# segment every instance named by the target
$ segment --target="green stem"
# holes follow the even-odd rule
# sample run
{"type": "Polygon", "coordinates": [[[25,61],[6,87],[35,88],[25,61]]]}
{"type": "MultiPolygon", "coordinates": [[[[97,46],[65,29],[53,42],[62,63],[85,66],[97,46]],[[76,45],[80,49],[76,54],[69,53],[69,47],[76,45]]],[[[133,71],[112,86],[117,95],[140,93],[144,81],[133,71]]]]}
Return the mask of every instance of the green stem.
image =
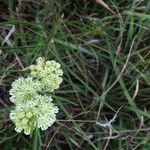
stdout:
{"type": "Polygon", "coordinates": [[[41,137],[41,135],[39,130],[36,126],[36,129],[34,131],[34,139],[33,150],[37,150],[40,149],[40,145],[42,144],[41,137]]]}

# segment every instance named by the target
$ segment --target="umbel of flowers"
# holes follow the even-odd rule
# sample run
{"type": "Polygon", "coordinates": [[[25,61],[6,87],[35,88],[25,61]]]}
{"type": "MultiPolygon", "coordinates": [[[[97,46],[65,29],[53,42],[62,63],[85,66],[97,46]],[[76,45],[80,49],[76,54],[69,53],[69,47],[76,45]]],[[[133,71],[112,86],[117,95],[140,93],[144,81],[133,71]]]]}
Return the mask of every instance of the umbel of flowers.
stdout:
{"type": "Polygon", "coordinates": [[[45,130],[53,124],[56,120],[56,113],[58,113],[58,108],[52,101],[53,99],[45,94],[40,94],[43,93],[48,92],[52,92],[57,89],[58,89],[62,81],[62,78],[63,72],[60,67],[61,67],[60,64],[52,60],[53,61],[45,61],[43,57],[42,59],[41,57],[37,59],[37,65],[32,65],[28,68],[30,68],[30,73],[28,77],[26,78],[20,78],[16,80],[12,83],[12,87],[10,91],[10,101],[15,104],[15,108],[10,112],[10,118],[16,126],[15,129],[18,133],[22,131],[27,135],[28,135],[36,128],[40,128],[41,130],[45,130]]]}

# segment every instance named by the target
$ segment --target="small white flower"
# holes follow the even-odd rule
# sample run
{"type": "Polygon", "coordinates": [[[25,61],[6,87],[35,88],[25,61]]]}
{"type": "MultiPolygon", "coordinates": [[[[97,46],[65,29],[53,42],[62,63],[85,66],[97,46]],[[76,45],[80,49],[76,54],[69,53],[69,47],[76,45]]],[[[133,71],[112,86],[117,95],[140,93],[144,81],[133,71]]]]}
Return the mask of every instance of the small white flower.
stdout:
{"type": "Polygon", "coordinates": [[[33,130],[37,127],[42,129],[40,130],[45,130],[53,124],[56,120],[56,113],[58,113],[58,107],[54,105],[51,101],[52,101],[52,99],[46,96],[42,96],[40,95],[36,97],[35,98],[34,103],[31,104],[30,101],[23,104],[18,104],[15,109],[11,111],[10,115],[10,119],[13,121],[16,126],[15,130],[19,133],[20,132],[23,130],[26,135],[30,134],[32,130],[33,130]]]}
{"type": "Polygon", "coordinates": [[[47,91],[52,92],[57,89],[58,89],[60,85],[62,82],[62,78],[63,72],[60,68],[60,64],[52,60],[50,61],[46,61],[42,58],[40,56],[37,60],[37,65],[31,65],[30,67],[31,73],[30,73],[32,77],[33,77],[35,81],[36,80],[40,81],[42,89],[47,91]]]}
{"type": "Polygon", "coordinates": [[[20,78],[16,80],[14,81],[16,82],[13,82],[11,90],[9,92],[10,96],[11,94],[10,101],[16,104],[23,103],[24,103],[29,100],[33,97],[37,96],[39,91],[41,91],[41,85],[39,81],[32,81],[34,80],[30,77],[26,78],[20,78]]]}

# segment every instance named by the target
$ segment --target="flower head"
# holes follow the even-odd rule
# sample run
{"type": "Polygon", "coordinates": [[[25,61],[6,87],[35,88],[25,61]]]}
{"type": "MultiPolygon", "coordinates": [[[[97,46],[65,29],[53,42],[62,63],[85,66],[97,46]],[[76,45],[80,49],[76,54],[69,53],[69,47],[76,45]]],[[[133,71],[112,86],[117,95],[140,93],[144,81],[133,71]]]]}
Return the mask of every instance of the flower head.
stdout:
{"type": "Polygon", "coordinates": [[[16,126],[15,130],[18,132],[20,132],[23,130],[25,134],[29,134],[37,127],[42,129],[40,130],[45,130],[49,127],[55,122],[56,118],[56,113],[58,113],[58,107],[54,105],[51,101],[52,101],[51,97],[44,96],[38,95],[40,96],[36,96],[34,100],[31,100],[27,102],[24,104],[18,104],[15,108],[15,109],[11,111],[10,115],[10,119],[13,121],[16,126]]]}
{"type": "Polygon", "coordinates": [[[9,93],[11,96],[10,98],[11,102],[16,103],[14,104],[24,103],[29,100],[33,97],[37,96],[39,91],[41,91],[41,86],[40,82],[36,81],[32,81],[34,80],[30,77],[26,78],[20,78],[16,80],[14,80],[16,81],[12,83],[12,87],[9,93]]]}
{"type": "Polygon", "coordinates": [[[31,74],[30,72],[31,77],[32,77],[36,80],[40,81],[42,89],[47,91],[52,92],[56,89],[59,88],[60,84],[61,84],[62,80],[63,71],[60,68],[60,64],[52,60],[50,61],[46,61],[42,58],[40,56],[37,60],[37,65],[32,65],[30,66],[31,74]]]}
{"type": "Polygon", "coordinates": [[[62,77],[63,73],[61,69],[60,68],[60,64],[54,61],[46,61],[42,58],[41,57],[37,59],[37,65],[31,65],[30,68],[31,72],[29,77],[25,78],[20,78],[14,81],[11,88],[10,92],[9,92],[11,96],[10,99],[15,105],[15,109],[11,110],[10,114],[10,118],[14,123],[16,127],[15,130],[18,132],[24,131],[23,132],[28,135],[36,128],[40,128],[41,130],[45,130],[55,122],[56,118],[56,113],[58,113],[58,107],[53,104],[52,101],[51,97],[46,96],[45,90],[46,91],[53,92],[54,90],[58,88],[62,81],[62,77]]]}

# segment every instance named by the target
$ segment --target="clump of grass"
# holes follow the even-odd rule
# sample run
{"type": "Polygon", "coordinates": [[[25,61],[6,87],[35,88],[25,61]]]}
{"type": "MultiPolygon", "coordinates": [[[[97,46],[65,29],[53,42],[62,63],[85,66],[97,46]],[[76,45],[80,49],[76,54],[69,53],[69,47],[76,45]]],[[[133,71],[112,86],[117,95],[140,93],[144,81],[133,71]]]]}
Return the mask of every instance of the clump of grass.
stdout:
{"type": "Polygon", "coordinates": [[[15,134],[14,127],[10,121],[8,115],[12,106],[10,102],[8,93],[11,84],[15,79],[28,73],[22,69],[34,63],[37,57],[46,57],[46,59],[54,59],[60,63],[64,72],[64,81],[60,89],[55,92],[52,96],[56,101],[60,108],[57,122],[45,133],[43,132],[41,136],[43,142],[41,148],[46,149],[88,149],[149,149],[149,122],[150,114],[148,110],[149,106],[150,74],[149,68],[150,64],[149,39],[149,32],[150,18],[148,13],[149,9],[149,1],[138,2],[122,0],[118,2],[113,0],[104,3],[115,13],[113,13],[100,4],[95,1],[91,2],[85,0],[81,2],[75,1],[63,1],[57,0],[50,3],[49,0],[32,2],[33,1],[14,1],[10,0],[1,2],[0,9],[4,11],[1,15],[2,20],[0,24],[0,30],[1,34],[0,39],[1,43],[3,42],[13,25],[15,25],[15,31],[9,38],[10,46],[7,42],[1,47],[0,54],[0,97],[1,95],[0,104],[0,142],[3,149],[31,149],[34,140],[22,134],[15,134]],[[97,122],[106,122],[112,119],[114,115],[120,107],[122,107],[112,125],[111,138],[109,128],[98,125],[97,122]]]}

